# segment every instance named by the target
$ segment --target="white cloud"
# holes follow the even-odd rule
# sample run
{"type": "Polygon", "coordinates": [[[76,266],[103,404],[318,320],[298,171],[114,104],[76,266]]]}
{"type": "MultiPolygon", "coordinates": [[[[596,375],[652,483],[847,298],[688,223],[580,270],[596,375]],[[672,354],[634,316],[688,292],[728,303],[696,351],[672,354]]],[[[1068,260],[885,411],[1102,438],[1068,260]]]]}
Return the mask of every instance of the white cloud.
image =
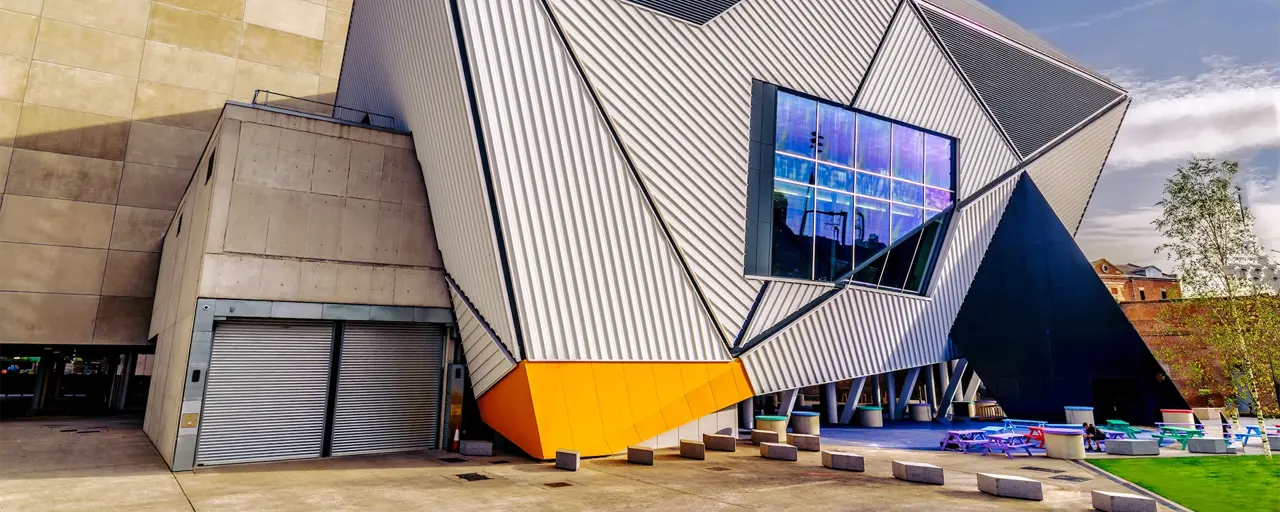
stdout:
{"type": "Polygon", "coordinates": [[[1046,34],[1069,29],[1084,28],[1106,21],[1118,18],[1134,12],[1140,11],[1163,4],[1168,2],[1168,0],[1148,0],[1143,2],[1118,9],[1090,18],[1075,22],[1053,25],[1035,29],[1034,32],[1041,34],[1046,34]]]}
{"type": "Polygon", "coordinates": [[[1092,212],[1084,219],[1077,236],[1077,243],[1083,249],[1090,260],[1105,258],[1115,263],[1154,264],[1166,271],[1171,271],[1174,265],[1163,256],[1157,256],[1153,251],[1155,247],[1163,243],[1163,239],[1155,229],[1152,223],[1160,214],[1160,210],[1154,206],[1140,206],[1126,211],[1116,212],[1092,212]]]}
{"type": "Polygon", "coordinates": [[[1236,151],[1280,146],[1280,62],[1243,65],[1222,56],[1203,59],[1210,70],[1195,76],[1150,80],[1123,70],[1111,73],[1116,81],[1129,90],[1134,99],[1117,139],[1108,164],[1112,170],[1135,168],[1154,163],[1184,160],[1192,154],[1217,157],[1236,151]]]}
{"type": "MultiPolygon", "coordinates": [[[[1275,251],[1280,251],[1280,170],[1271,180],[1250,180],[1243,185],[1245,192],[1245,200],[1256,220],[1255,231],[1264,249],[1275,251]]],[[[1272,260],[1280,259],[1280,254],[1271,252],[1272,260]]]]}

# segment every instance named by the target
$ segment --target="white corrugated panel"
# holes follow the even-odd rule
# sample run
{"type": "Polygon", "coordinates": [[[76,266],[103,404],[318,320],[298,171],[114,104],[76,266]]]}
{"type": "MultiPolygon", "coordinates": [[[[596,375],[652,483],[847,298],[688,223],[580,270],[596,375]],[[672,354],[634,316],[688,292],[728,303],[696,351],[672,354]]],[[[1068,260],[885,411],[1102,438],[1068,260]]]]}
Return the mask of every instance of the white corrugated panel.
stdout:
{"type": "Polygon", "coordinates": [[[955,359],[960,355],[947,337],[1018,179],[1015,175],[953,215],[949,233],[939,256],[927,297],[876,291],[852,285],[741,357],[756,393],[760,394],[842,380],[955,359]]]}
{"type": "Polygon", "coordinates": [[[1110,83],[1106,77],[1077,62],[1038,37],[976,0],[923,0],[928,3],[946,10],[963,18],[970,22],[1026,47],[1057,60],[1064,64],[1104,81],[1110,83]]]}
{"type": "Polygon", "coordinates": [[[519,359],[505,282],[500,267],[491,211],[479,159],[456,48],[448,1],[441,0],[382,0],[355,2],[338,95],[339,105],[396,116],[399,128],[412,131],[417,157],[422,167],[438,244],[450,276],[461,286],[511,353],[519,359]]]}
{"type": "Polygon", "coordinates": [[[215,324],[211,355],[198,433],[196,464],[205,465],[319,457],[323,442],[333,330],[333,323],[317,321],[231,320],[215,324]]]}
{"type": "Polygon", "coordinates": [[[443,373],[444,327],[437,324],[412,324],[348,322],[343,328],[331,444],[332,455],[345,455],[431,449],[437,446],[440,417],[441,387],[443,373]]]}
{"type": "Polygon", "coordinates": [[[629,155],[646,184],[727,337],[739,331],[758,292],[758,284],[743,277],[747,180],[752,79],[762,80],[842,103],[850,102],[898,3],[894,0],[849,1],[845,0],[749,0],[738,4],[703,26],[693,25],[625,2],[594,0],[550,0],[550,4],[629,155]]]}
{"type": "Polygon", "coordinates": [[[483,394],[516,366],[515,361],[506,354],[497,340],[482,319],[478,317],[466,300],[458,293],[452,293],[457,326],[474,395],[479,398],[483,394]]]}
{"type": "Polygon", "coordinates": [[[834,287],[807,284],[775,281],[769,283],[767,288],[745,333],[741,338],[744,342],[748,341],[763,332],[824,293],[832,291],[834,287]]]}
{"type": "MultiPolygon", "coordinates": [[[[460,3],[466,40],[498,202],[528,360],[729,360],[726,346],[616,144],[544,8],[538,0],[483,0],[460,3]]],[[[744,222],[735,223],[740,236],[744,222]]]]}
{"type": "Polygon", "coordinates": [[[1025,169],[1067,229],[1074,234],[1079,226],[1129,104],[1125,101],[1094,121],[1066,140],[1028,165],[1025,169]]]}
{"type": "Polygon", "coordinates": [[[857,107],[882,115],[949,135],[958,138],[958,197],[963,198],[977,191],[1017,164],[1018,159],[941,49],[928,33],[923,21],[911,9],[903,9],[899,13],[857,101],[857,107]]]}

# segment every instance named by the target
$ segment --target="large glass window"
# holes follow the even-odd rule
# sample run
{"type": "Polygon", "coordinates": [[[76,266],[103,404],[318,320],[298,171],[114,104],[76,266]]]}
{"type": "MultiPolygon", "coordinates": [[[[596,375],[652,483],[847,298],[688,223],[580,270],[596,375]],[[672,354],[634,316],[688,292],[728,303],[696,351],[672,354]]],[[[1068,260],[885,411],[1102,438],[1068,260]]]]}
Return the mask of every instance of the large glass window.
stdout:
{"type": "Polygon", "coordinates": [[[866,286],[917,293],[923,292],[954,198],[954,140],[869,114],[784,92],[777,92],[773,165],[772,276],[830,282],[846,278],[866,286]]]}

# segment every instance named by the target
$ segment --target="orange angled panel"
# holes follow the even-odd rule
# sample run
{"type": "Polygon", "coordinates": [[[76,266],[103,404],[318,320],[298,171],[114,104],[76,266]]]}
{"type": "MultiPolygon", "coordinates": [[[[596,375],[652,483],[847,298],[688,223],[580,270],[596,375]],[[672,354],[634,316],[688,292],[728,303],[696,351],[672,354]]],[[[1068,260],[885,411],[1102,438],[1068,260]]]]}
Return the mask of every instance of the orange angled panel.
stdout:
{"type": "Polygon", "coordinates": [[[478,405],[483,421],[534,458],[543,459],[548,455],[543,453],[533,400],[530,390],[527,372],[527,364],[522,362],[486,392],[478,398],[478,405]]]}

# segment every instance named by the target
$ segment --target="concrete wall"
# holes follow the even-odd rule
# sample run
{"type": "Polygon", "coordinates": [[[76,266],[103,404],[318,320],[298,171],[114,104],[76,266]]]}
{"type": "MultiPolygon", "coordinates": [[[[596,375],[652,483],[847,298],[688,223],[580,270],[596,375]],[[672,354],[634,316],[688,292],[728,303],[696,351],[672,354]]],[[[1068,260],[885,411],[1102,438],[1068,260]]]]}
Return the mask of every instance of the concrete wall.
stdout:
{"type": "Polygon", "coordinates": [[[362,128],[272,110],[230,104],[226,106],[174,216],[165,232],[149,335],[157,337],[157,351],[144,429],[167,462],[172,463],[192,336],[197,297],[452,308],[420,170],[408,135],[362,128]]]}
{"type": "Polygon", "coordinates": [[[168,227],[226,100],[250,101],[256,88],[330,101],[337,87],[352,0],[0,0],[0,262],[0,343],[145,345],[151,303],[160,262],[161,234],[168,227]]]}

